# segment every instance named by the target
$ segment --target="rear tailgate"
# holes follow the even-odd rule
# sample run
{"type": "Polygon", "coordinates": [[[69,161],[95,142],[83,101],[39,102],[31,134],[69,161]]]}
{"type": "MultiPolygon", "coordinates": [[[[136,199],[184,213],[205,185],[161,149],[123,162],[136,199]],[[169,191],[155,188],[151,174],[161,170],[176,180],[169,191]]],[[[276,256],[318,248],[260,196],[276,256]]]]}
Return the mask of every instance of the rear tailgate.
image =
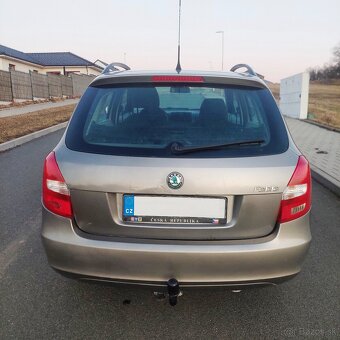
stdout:
{"type": "MultiPolygon", "coordinates": [[[[70,189],[76,224],[84,231],[92,234],[151,239],[208,240],[242,239],[262,237],[272,232],[275,226],[282,194],[295,168],[298,157],[291,149],[282,154],[268,156],[237,158],[195,159],[180,159],[141,157],[125,157],[83,153],[69,150],[64,145],[56,150],[57,162],[70,189]],[[225,199],[225,220],[221,219],[218,224],[190,221],[152,221],[140,223],[124,218],[123,209],[124,194],[132,195],[176,197],[213,198],[225,199]],[[170,188],[167,183],[167,176],[174,171],[178,172],[184,176],[184,185],[176,190],[170,188]]],[[[178,204],[172,200],[170,204],[178,204]]],[[[169,211],[176,211],[176,207],[169,211]]]]}

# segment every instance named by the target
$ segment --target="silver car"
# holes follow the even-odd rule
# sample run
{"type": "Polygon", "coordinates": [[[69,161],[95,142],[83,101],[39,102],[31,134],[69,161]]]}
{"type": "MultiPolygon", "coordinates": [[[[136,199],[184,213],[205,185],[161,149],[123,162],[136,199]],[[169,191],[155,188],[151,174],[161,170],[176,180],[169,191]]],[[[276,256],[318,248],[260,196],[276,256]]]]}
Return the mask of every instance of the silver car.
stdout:
{"type": "Polygon", "coordinates": [[[163,287],[167,288],[173,300],[180,294],[180,287],[207,286],[224,286],[239,289],[247,286],[276,284],[292,277],[300,271],[311,240],[309,217],[311,206],[311,178],[309,164],[293,142],[273,97],[266,85],[248,65],[246,72],[143,72],[131,71],[126,66],[118,72],[116,64],[111,64],[90,85],[81,99],[60,142],[45,160],[43,179],[43,208],[42,239],[50,265],[60,273],[74,278],[163,287]]]}

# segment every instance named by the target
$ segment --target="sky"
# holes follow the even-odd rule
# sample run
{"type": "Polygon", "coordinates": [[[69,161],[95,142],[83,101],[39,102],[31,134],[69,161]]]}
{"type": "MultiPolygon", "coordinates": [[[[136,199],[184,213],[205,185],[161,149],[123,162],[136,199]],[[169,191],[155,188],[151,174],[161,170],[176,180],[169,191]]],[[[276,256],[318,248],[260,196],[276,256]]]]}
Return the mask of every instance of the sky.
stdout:
{"type": "MultiPolygon", "coordinates": [[[[183,69],[214,70],[221,70],[222,35],[215,32],[221,30],[225,31],[224,69],[229,70],[234,64],[247,63],[269,80],[278,81],[282,78],[301,72],[312,66],[321,66],[331,61],[333,47],[340,42],[340,0],[251,0],[195,0],[182,0],[181,64],[183,69]]],[[[92,61],[99,59],[107,62],[124,61],[133,69],[174,69],[177,62],[178,0],[53,0],[0,0],[0,44],[26,52],[39,52],[70,51],[92,61]]]]}

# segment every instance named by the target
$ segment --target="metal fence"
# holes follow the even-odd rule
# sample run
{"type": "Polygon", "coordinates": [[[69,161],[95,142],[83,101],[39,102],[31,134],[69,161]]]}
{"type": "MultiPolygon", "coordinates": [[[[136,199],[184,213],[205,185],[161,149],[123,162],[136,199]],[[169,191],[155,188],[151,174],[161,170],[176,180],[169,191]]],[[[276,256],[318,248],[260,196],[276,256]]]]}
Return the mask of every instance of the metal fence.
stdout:
{"type": "Polygon", "coordinates": [[[94,76],[71,74],[71,76],[57,75],[50,74],[46,75],[33,72],[27,73],[16,71],[9,71],[9,72],[0,70],[0,101],[4,101],[8,102],[16,99],[25,100],[30,100],[42,98],[61,97],[65,96],[74,97],[81,96],[89,84],[94,78],[94,76]]]}

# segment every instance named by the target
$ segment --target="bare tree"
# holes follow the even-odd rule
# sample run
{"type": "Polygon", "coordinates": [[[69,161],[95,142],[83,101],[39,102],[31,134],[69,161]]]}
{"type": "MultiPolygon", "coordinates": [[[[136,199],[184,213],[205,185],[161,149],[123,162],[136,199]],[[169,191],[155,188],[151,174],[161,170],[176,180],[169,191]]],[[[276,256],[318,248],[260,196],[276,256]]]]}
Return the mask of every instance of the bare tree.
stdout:
{"type": "Polygon", "coordinates": [[[333,62],[331,63],[325,64],[323,67],[319,68],[320,67],[309,68],[308,71],[310,74],[310,79],[313,80],[323,80],[336,79],[340,79],[340,41],[333,49],[333,62]]]}
{"type": "Polygon", "coordinates": [[[335,62],[338,64],[340,63],[340,41],[333,49],[333,54],[335,62]]]}

